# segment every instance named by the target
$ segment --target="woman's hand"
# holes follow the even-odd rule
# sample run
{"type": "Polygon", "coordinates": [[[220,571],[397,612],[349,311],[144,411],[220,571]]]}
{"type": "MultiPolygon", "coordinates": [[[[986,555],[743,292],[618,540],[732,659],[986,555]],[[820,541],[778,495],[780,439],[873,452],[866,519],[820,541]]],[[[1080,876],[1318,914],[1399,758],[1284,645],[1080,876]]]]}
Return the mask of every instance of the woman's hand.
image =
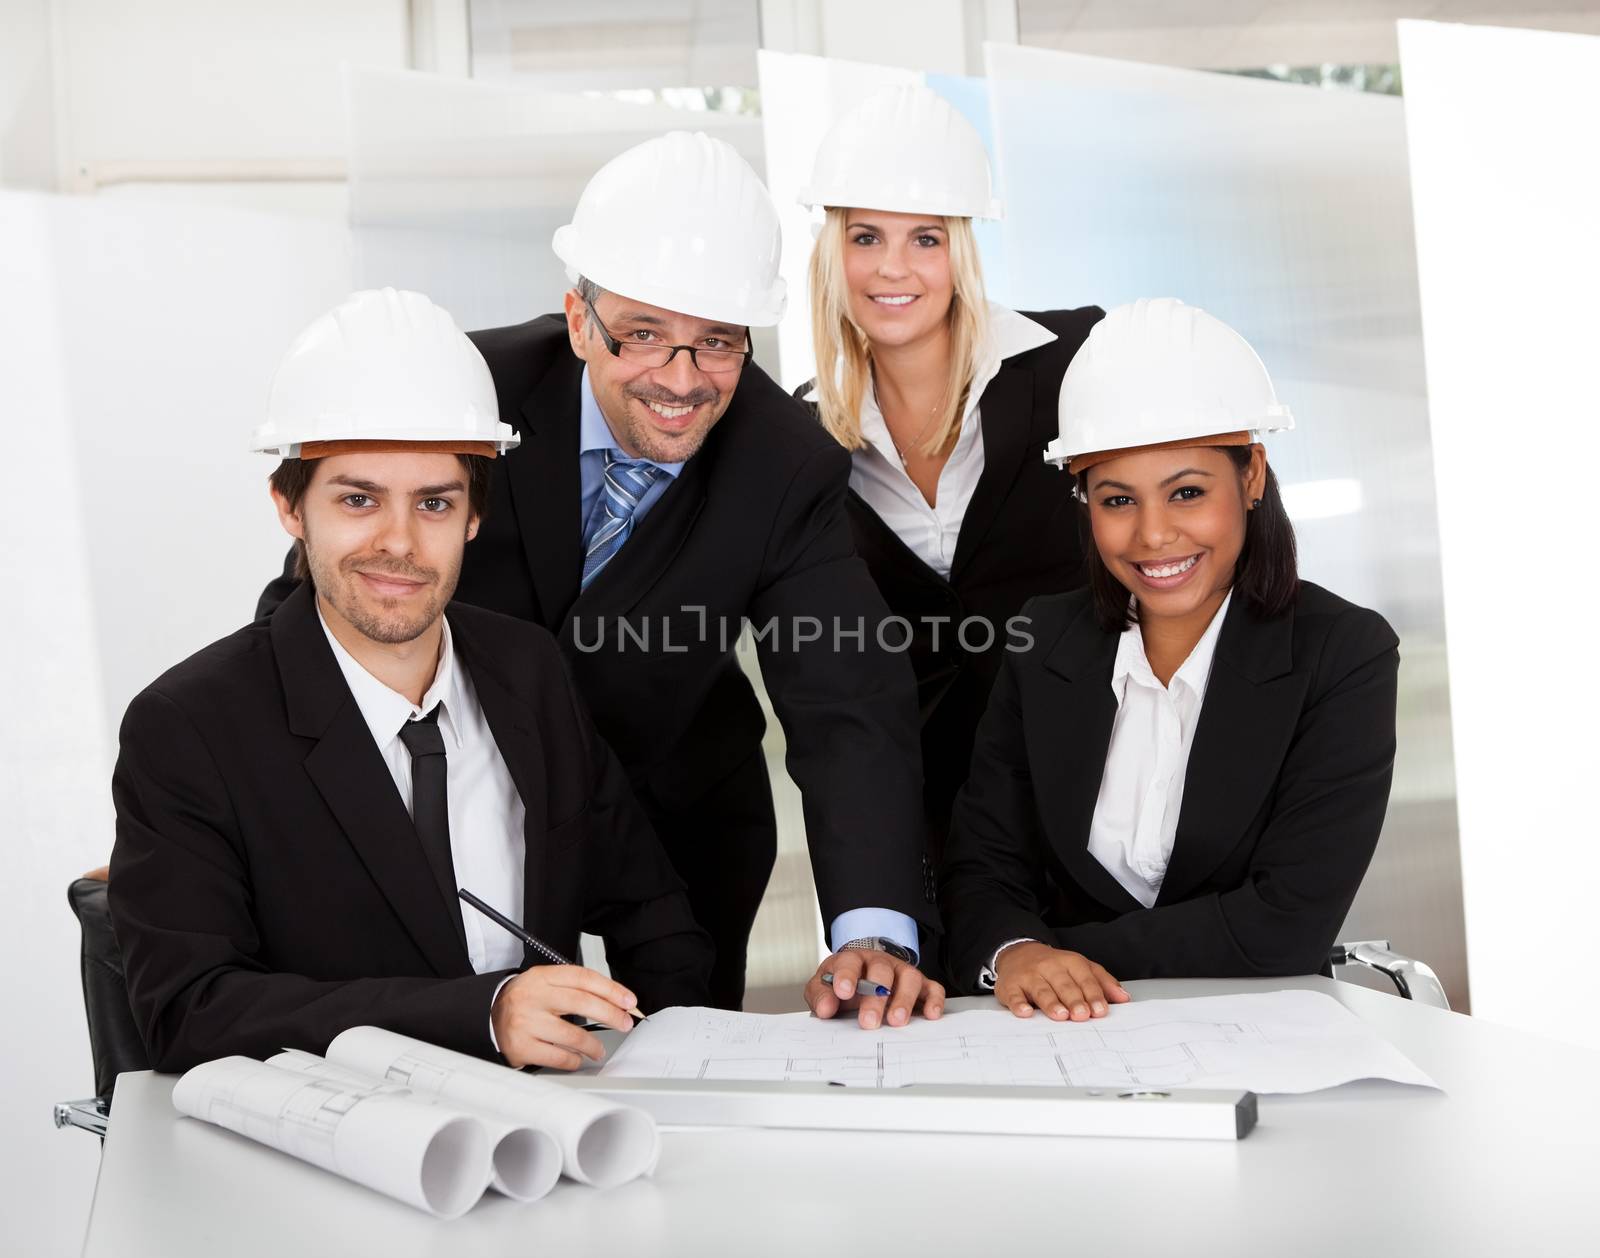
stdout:
{"type": "Polygon", "coordinates": [[[1024,942],[1001,950],[996,967],[995,997],[1018,1017],[1031,1017],[1036,1007],[1052,1019],[1080,1021],[1106,1016],[1109,1003],[1126,1003],[1131,997],[1103,967],[1077,953],[1053,948],[1040,942],[1024,942]]]}

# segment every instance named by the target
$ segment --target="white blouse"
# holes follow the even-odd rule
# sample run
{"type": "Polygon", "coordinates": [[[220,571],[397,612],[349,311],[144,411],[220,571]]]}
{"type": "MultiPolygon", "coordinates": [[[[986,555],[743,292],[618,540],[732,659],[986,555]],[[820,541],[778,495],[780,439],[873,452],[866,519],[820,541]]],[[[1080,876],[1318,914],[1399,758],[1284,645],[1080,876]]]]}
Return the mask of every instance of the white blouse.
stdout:
{"type": "Polygon", "coordinates": [[[1155,676],[1148,662],[1138,624],[1124,631],[1120,637],[1111,682],[1118,706],[1088,840],[1088,852],[1144,907],[1151,907],[1158,896],[1172,852],[1183,799],[1187,762],[1207,687],[1216,644],[1232,595],[1230,591],[1195,647],[1165,687],[1155,676]]]}
{"type": "Polygon", "coordinates": [[[1003,360],[1054,341],[1056,336],[1041,325],[1005,307],[989,303],[990,333],[978,356],[956,445],[941,471],[931,507],[911,479],[891,437],[874,392],[869,388],[862,405],[861,428],[866,447],[854,451],[850,485],[910,550],[941,576],[948,579],[963,517],[985,466],[979,402],[983,391],[998,373],[1003,360]]]}

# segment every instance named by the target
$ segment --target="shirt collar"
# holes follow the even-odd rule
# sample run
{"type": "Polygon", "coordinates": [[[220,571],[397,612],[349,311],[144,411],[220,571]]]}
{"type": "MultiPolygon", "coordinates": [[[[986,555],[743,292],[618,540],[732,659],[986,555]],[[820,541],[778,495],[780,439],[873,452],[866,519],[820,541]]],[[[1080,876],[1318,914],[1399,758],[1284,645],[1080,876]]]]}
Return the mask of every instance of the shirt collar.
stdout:
{"type": "MultiPolygon", "coordinates": [[[[580,455],[611,452],[619,459],[627,460],[633,458],[621,449],[595,397],[588,367],[584,366],[580,390],[580,455]]],[[[681,471],[685,462],[664,463],[645,460],[674,479],[681,471]]]]}
{"type": "Polygon", "coordinates": [[[458,718],[464,703],[448,617],[443,618],[440,657],[434,677],[419,706],[381,682],[352,656],[330,630],[318,602],[318,617],[338,665],[380,751],[385,751],[407,721],[426,715],[436,704],[440,705],[439,727],[458,751],[464,744],[458,718]]]}
{"type": "Polygon", "coordinates": [[[997,303],[988,302],[989,334],[978,356],[978,369],[975,373],[973,394],[981,393],[981,388],[977,387],[980,378],[985,386],[998,371],[1002,361],[1050,343],[1058,338],[1049,329],[1019,313],[997,303]]]}
{"type": "MultiPolygon", "coordinates": [[[[1169,691],[1180,683],[1197,699],[1203,699],[1217,642],[1232,596],[1231,588],[1189,656],[1173,675],[1169,691]]],[[[1135,624],[1124,630],[1119,639],[1111,683],[1120,705],[1126,692],[1126,683],[1130,679],[1149,688],[1163,689],[1148,662],[1139,625],[1135,624]]]]}
{"type": "MultiPolygon", "coordinates": [[[[1053,332],[1023,315],[997,303],[988,302],[989,325],[988,334],[976,357],[974,375],[968,391],[965,410],[962,419],[963,439],[974,426],[982,394],[998,373],[1004,360],[1057,340],[1053,332]]],[[[862,437],[887,456],[894,448],[870,381],[863,399],[860,416],[862,437]]]]}

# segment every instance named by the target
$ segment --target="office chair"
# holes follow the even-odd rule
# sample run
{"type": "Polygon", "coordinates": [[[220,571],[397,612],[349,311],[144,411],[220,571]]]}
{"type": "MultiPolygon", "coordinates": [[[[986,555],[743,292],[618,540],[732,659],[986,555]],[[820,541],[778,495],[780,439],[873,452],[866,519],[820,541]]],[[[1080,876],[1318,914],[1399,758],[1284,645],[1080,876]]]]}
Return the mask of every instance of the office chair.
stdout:
{"type": "Polygon", "coordinates": [[[73,881],[68,888],[68,902],[80,924],[82,936],[80,967],[95,1079],[96,1097],[55,1104],[54,1119],[57,1127],[74,1126],[104,1137],[117,1075],[124,1071],[148,1069],[150,1062],[129,1005],[125,976],[107,902],[107,871],[102,868],[73,881]]]}
{"type": "Polygon", "coordinates": [[[1384,974],[1393,982],[1400,996],[1432,1007],[1449,1010],[1450,1006],[1445,992],[1434,971],[1426,964],[1393,951],[1387,939],[1354,942],[1334,943],[1329,958],[1331,966],[1359,965],[1384,974]]]}

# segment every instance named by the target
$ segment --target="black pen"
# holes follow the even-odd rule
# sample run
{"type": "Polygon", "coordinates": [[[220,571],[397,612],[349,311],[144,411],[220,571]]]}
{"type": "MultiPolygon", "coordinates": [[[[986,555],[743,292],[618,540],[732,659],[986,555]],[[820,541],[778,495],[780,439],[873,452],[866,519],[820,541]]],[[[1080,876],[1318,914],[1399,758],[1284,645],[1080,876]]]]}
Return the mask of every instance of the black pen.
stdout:
{"type": "MultiPolygon", "coordinates": [[[[458,897],[473,907],[517,938],[525,945],[555,965],[572,965],[573,963],[529,933],[523,928],[465,888],[458,888],[458,897]]],[[[637,1007],[626,1010],[633,1017],[641,1021],[646,1017],[637,1007]]]]}

